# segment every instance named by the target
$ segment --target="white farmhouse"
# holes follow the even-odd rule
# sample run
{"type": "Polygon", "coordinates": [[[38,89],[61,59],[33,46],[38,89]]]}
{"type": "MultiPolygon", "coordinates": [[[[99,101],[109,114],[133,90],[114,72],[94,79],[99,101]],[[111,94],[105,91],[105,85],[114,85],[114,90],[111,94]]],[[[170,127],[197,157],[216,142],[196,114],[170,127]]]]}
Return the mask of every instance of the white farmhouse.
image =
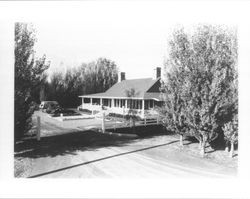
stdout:
{"type": "Polygon", "coordinates": [[[79,107],[82,109],[86,109],[92,111],[100,111],[103,109],[107,110],[110,113],[114,113],[124,115],[128,114],[129,110],[133,109],[136,113],[136,114],[142,118],[146,117],[151,115],[151,116],[156,114],[155,109],[156,106],[162,106],[163,102],[160,96],[161,76],[161,68],[157,66],[156,71],[156,78],[149,78],[135,79],[125,80],[125,73],[121,71],[120,81],[115,84],[110,88],[106,92],[86,95],[79,96],[82,100],[82,105],[79,107]],[[132,88],[134,91],[134,96],[129,96],[128,93],[132,88]]]}

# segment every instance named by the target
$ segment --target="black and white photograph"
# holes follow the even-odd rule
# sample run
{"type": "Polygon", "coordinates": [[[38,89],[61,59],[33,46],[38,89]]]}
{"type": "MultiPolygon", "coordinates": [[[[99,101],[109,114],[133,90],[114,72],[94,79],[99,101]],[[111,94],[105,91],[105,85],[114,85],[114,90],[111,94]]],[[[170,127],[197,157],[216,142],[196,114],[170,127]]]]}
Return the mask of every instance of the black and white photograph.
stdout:
{"type": "MultiPolygon", "coordinates": [[[[101,184],[85,193],[98,189],[103,186],[109,186],[105,180],[109,180],[123,191],[124,182],[134,182],[142,180],[153,184],[167,181],[168,191],[175,191],[185,197],[179,188],[191,193],[191,189],[200,189],[196,197],[216,186],[213,192],[222,193],[228,186],[229,192],[224,196],[235,197],[235,191],[229,188],[245,177],[241,167],[247,160],[244,155],[248,154],[246,146],[249,135],[244,137],[247,107],[241,104],[248,101],[240,99],[244,84],[250,71],[242,72],[247,65],[240,58],[246,56],[242,43],[246,44],[241,11],[235,12],[240,16],[232,16],[232,9],[243,8],[244,4],[228,1],[210,2],[184,1],[85,1],[25,2],[19,1],[14,4],[0,3],[7,10],[13,9],[13,13],[4,18],[8,14],[1,14],[2,25],[9,30],[1,32],[5,41],[0,50],[1,58],[8,60],[10,71],[1,64],[2,77],[1,84],[2,93],[10,98],[7,105],[4,99],[0,102],[3,106],[1,119],[9,128],[7,139],[4,134],[5,129],[1,127],[1,138],[8,140],[0,147],[9,159],[0,158],[0,162],[11,163],[9,168],[14,182],[34,182],[39,181],[51,186],[49,179],[57,179],[62,184],[82,179],[87,186],[99,179],[101,184]],[[10,74],[12,80],[8,80],[5,74],[10,74]],[[12,154],[7,155],[7,147],[12,154]],[[7,119],[7,108],[10,108],[7,119]],[[176,188],[171,190],[170,185],[176,188]]],[[[145,190],[150,194],[145,197],[156,197],[147,186],[140,185],[139,190],[145,190]]],[[[34,190],[22,196],[30,196],[38,190],[46,190],[33,184],[34,190]]],[[[65,191],[66,184],[61,187],[61,195],[65,191]]],[[[213,195],[201,195],[208,198],[213,195]]],[[[131,197],[125,194],[120,197],[131,197]]],[[[107,195],[97,195],[102,198],[107,195]]]]}
{"type": "MultiPolygon", "coordinates": [[[[61,178],[70,177],[84,178],[105,177],[183,177],[232,177],[237,175],[238,117],[237,27],[233,27],[208,24],[202,24],[191,26],[189,31],[184,27],[178,27],[171,32],[165,43],[167,51],[161,66],[145,64],[145,68],[152,71],[152,75],[139,78],[143,73],[138,74],[133,68],[126,67],[125,71],[120,71],[118,63],[114,60],[117,53],[121,62],[129,57],[134,60],[135,64],[139,62],[140,56],[134,55],[129,56],[131,52],[123,53],[125,47],[128,52],[131,45],[119,43],[124,48],[119,52],[111,52],[113,59],[101,57],[89,62],[67,64],[61,59],[58,68],[45,55],[37,58],[35,48],[39,35],[44,36],[42,46],[51,45],[51,40],[46,39],[48,32],[46,24],[42,24],[46,35],[39,33],[39,29],[34,30],[35,24],[16,22],[15,28],[15,177],[57,177],[61,178]],[[131,78],[126,77],[126,72],[130,74],[131,78]]],[[[80,49],[88,51],[93,45],[97,46],[96,41],[99,37],[100,43],[110,42],[105,48],[109,49],[118,44],[110,36],[100,39],[98,34],[91,35],[92,30],[89,31],[89,44],[84,44],[81,39],[84,35],[85,29],[79,39],[76,35],[72,41],[71,46],[78,45],[80,49]]],[[[59,45],[64,45],[69,39],[52,39],[59,45]]],[[[82,27],[78,24],[69,30],[82,31],[82,27]]],[[[136,42],[147,43],[147,39],[135,38],[136,42]]],[[[155,49],[151,59],[158,56],[155,49]]],[[[123,30],[118,29],[116,34],[123,30]]],[[[130,34],[129,29],[125,34],[130,34]]]]}

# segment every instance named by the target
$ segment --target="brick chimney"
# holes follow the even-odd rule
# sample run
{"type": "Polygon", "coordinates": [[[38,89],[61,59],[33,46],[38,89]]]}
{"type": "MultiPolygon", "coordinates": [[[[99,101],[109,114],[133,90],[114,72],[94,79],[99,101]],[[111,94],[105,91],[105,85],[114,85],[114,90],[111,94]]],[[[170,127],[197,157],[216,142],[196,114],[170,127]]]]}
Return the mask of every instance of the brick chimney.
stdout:
{"type": "Polygon", "coordinates": [[[156,76],[155,77],[156,79],[161,78],[161,67],[156,67],[155,71],[156,69],[156,74],[155,72],[156,76]]]}
{"type": "Polygon", "coordinates": [[[121,72],[120,74],[119,81],[120,79],[119,83],[120,82],[126,79],[125,76],[125,72],[121,72]]]}

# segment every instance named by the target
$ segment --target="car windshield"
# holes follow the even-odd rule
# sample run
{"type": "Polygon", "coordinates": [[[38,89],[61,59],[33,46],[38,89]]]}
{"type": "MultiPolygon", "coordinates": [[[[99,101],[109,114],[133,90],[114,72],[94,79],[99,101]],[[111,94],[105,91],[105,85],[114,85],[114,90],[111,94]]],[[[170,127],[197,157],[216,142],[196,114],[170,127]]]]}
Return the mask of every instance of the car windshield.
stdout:
{"type": "Polygon", "coordinates": [[[47,106],[45,107],[50,106],[59,106],[58,102],[54,101],[45,101],[41,102],[42,107],[43,106],[47,106]]]}

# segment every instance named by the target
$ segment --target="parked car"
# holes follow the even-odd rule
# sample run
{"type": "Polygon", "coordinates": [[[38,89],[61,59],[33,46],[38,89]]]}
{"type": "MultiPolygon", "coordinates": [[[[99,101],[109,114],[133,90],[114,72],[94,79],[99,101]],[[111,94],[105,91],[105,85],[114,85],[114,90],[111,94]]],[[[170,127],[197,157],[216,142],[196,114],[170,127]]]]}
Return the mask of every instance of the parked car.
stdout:
{"type": "Polygon", "coordinates": [[[59,109],[60,107],[60,106],[57,101],[42,101],[39,107],[43,112],[51,112],[53,110],[59,109]]]}
{"type": "Polygon", "coordinates": [[[46,110],[46,113],[52,114],[61,112],[64,110],[58,105],[50,104],[46,110]]]}

